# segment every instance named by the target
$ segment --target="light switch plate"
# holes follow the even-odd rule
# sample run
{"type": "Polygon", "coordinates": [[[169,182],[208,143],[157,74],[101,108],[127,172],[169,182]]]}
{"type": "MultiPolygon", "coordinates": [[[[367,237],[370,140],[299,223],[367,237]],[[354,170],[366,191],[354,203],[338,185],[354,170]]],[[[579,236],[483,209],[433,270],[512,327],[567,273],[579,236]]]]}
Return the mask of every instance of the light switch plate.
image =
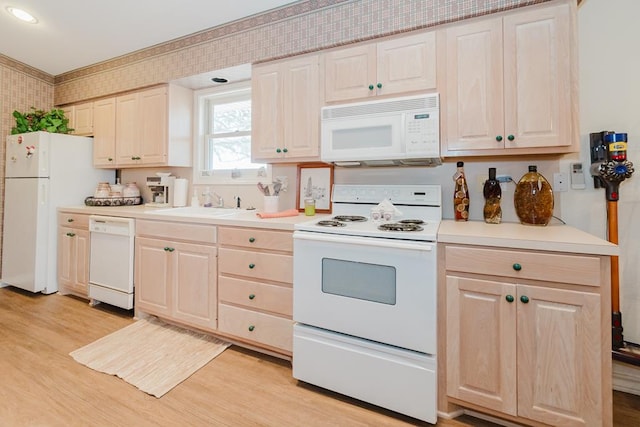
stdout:
{"type": "Polygon", "coordinates": [[[553,191],[558,192],[567,192],[568,190],[568,178],[566,173],[559,172],[555,173],[554,173],[553,177],[554,181],[553,187],[553,191]]]}

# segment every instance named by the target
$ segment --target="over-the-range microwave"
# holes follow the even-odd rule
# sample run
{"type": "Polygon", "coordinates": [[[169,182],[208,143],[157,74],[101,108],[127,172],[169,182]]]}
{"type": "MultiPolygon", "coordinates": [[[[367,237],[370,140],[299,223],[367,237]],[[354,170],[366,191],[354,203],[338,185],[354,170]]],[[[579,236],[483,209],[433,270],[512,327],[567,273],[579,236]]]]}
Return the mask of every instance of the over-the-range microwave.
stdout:
{"type": "Polygon", "coordinates": [[[385,99],[323,107],[321,111],[321,160],[341,166],[440,166],[439,96],[436,92],[424,95],[385,99]]]}

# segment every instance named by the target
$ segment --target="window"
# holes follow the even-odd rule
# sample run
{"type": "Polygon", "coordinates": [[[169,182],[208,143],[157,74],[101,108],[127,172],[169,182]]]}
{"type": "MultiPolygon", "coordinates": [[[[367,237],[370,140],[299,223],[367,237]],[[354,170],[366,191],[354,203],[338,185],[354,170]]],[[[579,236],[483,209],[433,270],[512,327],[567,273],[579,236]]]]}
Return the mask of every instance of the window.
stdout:
{"type": "Polygon", "coordinates": [[[196,154],[194,176],[194,182],[200,184],[247,184],[270,180],[270,168],[264,164],[256,164],[251,162],[251,96],[250,81],[237,84],[196,91],[197,125],[196,154]]]}

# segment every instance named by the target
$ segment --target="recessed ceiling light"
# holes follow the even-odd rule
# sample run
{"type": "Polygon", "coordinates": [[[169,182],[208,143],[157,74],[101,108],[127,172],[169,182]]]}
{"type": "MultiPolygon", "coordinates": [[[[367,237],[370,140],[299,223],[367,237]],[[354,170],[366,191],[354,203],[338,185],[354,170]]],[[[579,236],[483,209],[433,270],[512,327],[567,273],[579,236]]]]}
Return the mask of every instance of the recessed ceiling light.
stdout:
{"type": "Polygon", "coordinates": [[[9,6],[6,9],[9,13],[18,19],[19,19],[25,22],[34,24],[38,22],[38,20],[32,15],[24,10],[15,7],[9,6]]]}

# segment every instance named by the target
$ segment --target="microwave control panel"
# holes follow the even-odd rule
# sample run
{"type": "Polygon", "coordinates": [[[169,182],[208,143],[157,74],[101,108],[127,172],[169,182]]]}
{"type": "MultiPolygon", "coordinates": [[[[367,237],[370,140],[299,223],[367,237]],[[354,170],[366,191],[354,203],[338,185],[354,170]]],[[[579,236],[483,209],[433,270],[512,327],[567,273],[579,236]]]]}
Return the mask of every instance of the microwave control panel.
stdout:
{"type": "Polygon", "coordinates": [[[410,112],[406,113],[406,153],[439,153],[439,114],[436,109],[431,111],[424,111],[410,112]]]}

